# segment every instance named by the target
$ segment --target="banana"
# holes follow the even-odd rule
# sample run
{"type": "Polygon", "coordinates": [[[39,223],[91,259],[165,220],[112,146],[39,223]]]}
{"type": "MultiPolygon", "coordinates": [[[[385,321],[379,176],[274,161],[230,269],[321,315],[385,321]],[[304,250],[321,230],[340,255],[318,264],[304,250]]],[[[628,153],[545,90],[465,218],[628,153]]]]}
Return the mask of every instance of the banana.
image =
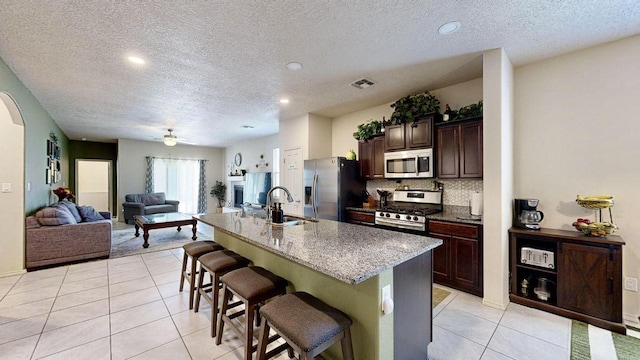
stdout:
{"type": "Polygon", "coordinates": [[[612,200],[613,198],[613,196],[609,195],[598,195],[594,196],[588,196],[583,199],[585,200],[612,200]]]}
{"type": "Polygon", "coordinates": [[[577,200],[585,200],[585,198],[583,196],[579,195],[577,195],[577,200]]]}

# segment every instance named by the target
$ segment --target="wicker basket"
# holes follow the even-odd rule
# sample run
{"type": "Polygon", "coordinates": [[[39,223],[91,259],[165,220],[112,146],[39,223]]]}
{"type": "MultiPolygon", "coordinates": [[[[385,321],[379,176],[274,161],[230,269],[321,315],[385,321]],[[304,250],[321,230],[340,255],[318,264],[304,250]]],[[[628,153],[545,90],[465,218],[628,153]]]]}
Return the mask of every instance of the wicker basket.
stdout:
{"type": "Polygon", "coordinates": [[[601,199],[599,200],[576,200],[577,203],[581,206],[586,208],[595,209],[601,209],[608,208],[612,207],[614,203],[613,199],[601,199]]]}

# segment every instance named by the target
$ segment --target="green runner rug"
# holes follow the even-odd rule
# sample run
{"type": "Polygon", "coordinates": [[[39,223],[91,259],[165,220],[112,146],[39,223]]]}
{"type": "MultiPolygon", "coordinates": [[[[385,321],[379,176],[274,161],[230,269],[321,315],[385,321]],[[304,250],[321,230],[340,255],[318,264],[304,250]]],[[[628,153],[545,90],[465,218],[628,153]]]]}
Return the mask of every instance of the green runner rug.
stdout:
{"type": "MultiPolygon", "coordinates": [[[[604,332],[604,339],[599,340],[607,342],[612,340],[614,354],[605,354],[600,358],[606,358],[611,360],[615,360],[617,355],[617,360],[635,360],[640,359],[640,339],[631,336],[627,336],[612,332],[604,332]],[[608,336],[612,337],[609,341],[608,336]]],[[[571,360],[592,360],[589,336],[589,325],[578,321],[572,320],[571,348],[571,360]]]]}

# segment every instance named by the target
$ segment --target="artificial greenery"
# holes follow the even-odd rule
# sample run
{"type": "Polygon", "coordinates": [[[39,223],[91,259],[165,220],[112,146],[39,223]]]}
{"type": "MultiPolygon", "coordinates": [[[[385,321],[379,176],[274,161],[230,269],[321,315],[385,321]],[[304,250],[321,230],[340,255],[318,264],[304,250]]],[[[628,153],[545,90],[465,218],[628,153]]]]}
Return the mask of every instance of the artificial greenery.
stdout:
{"type": "Polygon", "coordinates": [[[452,111],[450,116],[450,120],[458,120],[470,118],[478,117],[483,115],[483,104],[481,99],[477,104],[471,104],[463,107],[456,111],[452,111]]]}
{"type": "Polygon", "coordinates": [[[382,134],[383,125],[382,121],[376,120],[370,120],[370,122],[358,125],[357,131],[352,134],[356,140],[368,140],[374,136],[382,134]]]}
{"type": "Polygon", "coordinates": [[[211,188],[210,194],[212,197],[216,197],[218,201],[218,207],[223,207],[225,201],[227,188],[226,184],[220,181],[216,181],[216,185],[211,188]]]}
{"type": "Polygon", "coordinates": [[[412,122],[412,126],[416,126],[417,118],[426,114],[438,112],[440,107],[440,101],[434,96],[427,91],[423,94],[411,95],[402,98],[390,105],[394,110],[389,123],[397,125],[412,122]]]}

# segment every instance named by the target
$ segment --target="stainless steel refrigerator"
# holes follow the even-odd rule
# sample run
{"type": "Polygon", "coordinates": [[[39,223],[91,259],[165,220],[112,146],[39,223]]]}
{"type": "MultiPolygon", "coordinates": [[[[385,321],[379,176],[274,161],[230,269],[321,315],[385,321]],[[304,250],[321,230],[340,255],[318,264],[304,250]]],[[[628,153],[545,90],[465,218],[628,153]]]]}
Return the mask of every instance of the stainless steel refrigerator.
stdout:
{"type": "Polygon", "coordinates": [[[361,194],[365,187],[365,183],[358,178],[357,160],[347,160],[343,157],[327,158],[304,161],[304,216],[339,221],[346,221],[346,206],[357,206],[361,201],[361,194]]]}

